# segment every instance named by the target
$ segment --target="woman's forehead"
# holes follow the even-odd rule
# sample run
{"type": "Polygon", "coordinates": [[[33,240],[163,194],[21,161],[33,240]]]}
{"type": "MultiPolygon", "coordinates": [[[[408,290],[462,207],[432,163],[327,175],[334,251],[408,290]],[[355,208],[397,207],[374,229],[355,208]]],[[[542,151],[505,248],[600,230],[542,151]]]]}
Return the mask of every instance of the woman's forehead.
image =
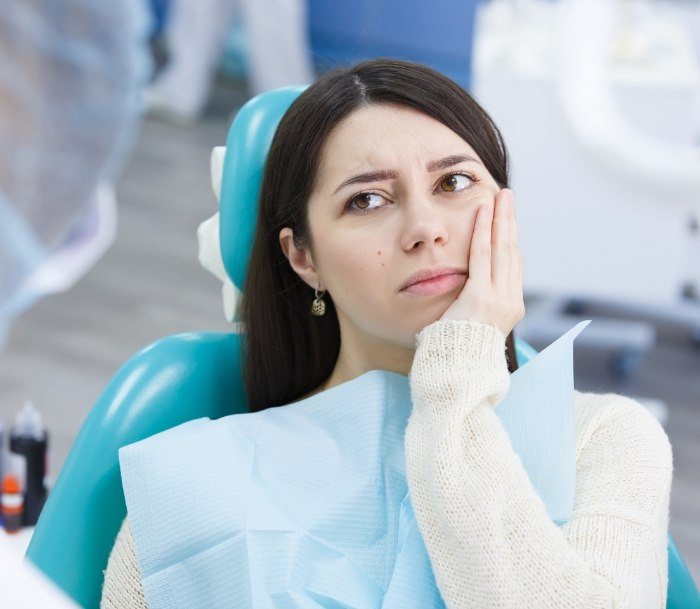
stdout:
{"type": "Polygon", "coordinates": [[[329,161],[338,156],[367,156],[372,153],[379,157],[384,151],[401,152],[407,143],[417,150],[424,150],[429,153],[446,144],[461,146],[464,151],[475,152],[460,136],[438,120],[418,110],[395,104],[373,104],[355,109],[338,123],[327,137],[324,152],[329,161]]]}
{"type": "Polygon", "coordinates": [[[356,109],[336,125],[325,141],[319,161],[319,176],[325,181],[358,171],[386,170],[419,167],[423,168],[431,162],[452,155],[463,154],[479,159],[474,149],[457,134],[439,121],[417,110],[393,104],[375,104],[356,109]]]}
{"type": "Polygon", "coordinates": [[[473,148],[456,133],[436,119],[415,109],[395,104],[373,104],[354,110],[339,122],[328,135],[321,151],[319,169],[326,175],[350,172],[354,170],[393,169],[395,163],[410,164],[418,163],[422,166],[436,159],[461,153],[479,159],[473,148]]]}

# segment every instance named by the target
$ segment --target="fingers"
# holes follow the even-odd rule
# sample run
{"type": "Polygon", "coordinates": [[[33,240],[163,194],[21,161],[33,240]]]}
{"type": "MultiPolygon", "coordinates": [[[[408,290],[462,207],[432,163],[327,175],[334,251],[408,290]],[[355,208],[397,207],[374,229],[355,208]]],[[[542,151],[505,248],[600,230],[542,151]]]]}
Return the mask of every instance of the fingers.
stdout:
{"type": "Polygon", "coordinates": [[[512,248],[511,244],[512,234],[512,192],[508,189],[501,189],[495,199],[495,206],[492,231],[492,265],[491,274],[492,284],[505,289],[512,281],[512,248]]]}
{"type": "Polygon", "coordinates": [[[474,233],[472,238],[469,262],[469,278],[484,285],[492,286],[500,293],[499,302],[510,302],[512,307],[523,308],[523,285],[522,262],[517,235],[517,225],[513,192],[509,189],[501,189],[496,196],[494,206],[484,205],[478,210],[474,233]]]}
{"type": "Polygon", "coordinates": [[[493,215],[493,205],[482,205],[478,211],[470,248],[469,267],[469,276],[470,280],[486,285],[490,285],[491,279],[491,230],[493,215]]]}
{"type": "Polygon", "coordinates": [[[510,219],[509,217],[510,234],[508,246],[510,262],[510,283],[509,287],[513,294],[512,299],[517,311],[519,320],[524,318],[525,312],[523,286],[523,271],[522,256],[519,248],[517,225],[516,210],[512,191],[510,191],[509,211],[510,219]]]}

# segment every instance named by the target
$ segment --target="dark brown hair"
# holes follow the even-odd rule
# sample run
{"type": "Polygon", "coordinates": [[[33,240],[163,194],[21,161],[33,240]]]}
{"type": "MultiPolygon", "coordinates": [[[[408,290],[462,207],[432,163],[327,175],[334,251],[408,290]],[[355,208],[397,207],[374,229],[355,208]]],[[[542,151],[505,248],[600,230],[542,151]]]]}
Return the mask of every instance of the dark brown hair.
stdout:
{"type": "MultiPolygon", "coordinates": [[[[393,103],[416,109],[442,123],[466,141],[476,152],[500,188],[508,187],[508,155],[501,133],[488,115],[468,93],[452,80],[425,65],[386,58],[379,58],[328,72],[302,92],[285,113],[277,128],[267,157],[261,188],[256,230],[241,304],[245,335],[242,356],[244,381],[251,412],[292,402],[317,387],[330,376],[339,354],[340,332],[337,315],[331,296],[325,293],[326,311],[322,317],[312,316],[309,309],[315,293],[292,269],[278,242],[282,227],[291,227],[297,248],[308,247],[313,255],[313,244],[309,228],[307,206],[317,173],[322,145],[335,125],[355,109],[370,104],[393,103]]],[[[518,368],[512,331],[506,341],[508,366],[511,373],[518,368]]]]}

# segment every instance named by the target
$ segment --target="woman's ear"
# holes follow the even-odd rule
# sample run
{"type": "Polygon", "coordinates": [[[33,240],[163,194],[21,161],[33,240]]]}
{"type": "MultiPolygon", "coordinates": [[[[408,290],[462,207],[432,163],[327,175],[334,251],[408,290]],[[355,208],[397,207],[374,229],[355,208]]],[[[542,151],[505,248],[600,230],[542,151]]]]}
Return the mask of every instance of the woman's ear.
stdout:
{"type": "Polygon", "coordinates": [[[279,239],[280,247],[287,258],[292,268],[310,287],[315,289],[319,282],[318,274],[311,254],[306,248],[300,249],[296,247],[293,237],[293,231],[290,227],[285,227],[280,230],[279,239]]]}

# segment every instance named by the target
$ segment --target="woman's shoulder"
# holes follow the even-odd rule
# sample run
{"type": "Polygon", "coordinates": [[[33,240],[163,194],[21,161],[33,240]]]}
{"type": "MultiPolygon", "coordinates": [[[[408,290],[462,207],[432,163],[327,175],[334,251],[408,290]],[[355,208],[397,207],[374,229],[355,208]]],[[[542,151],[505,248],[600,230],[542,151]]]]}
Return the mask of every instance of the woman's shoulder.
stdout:
{"type": "Polygon", "coordinates": [[[662,425],[647,407],[634,398],[614,393],[575,392],[577,493],[581,502],[599,505],[602,500],[610,510],[623,509],[626,505],[635,511],[635,517],[645,520],[658,508],[659,497],[669,495],[673,473],[673,455],[671,443],[662,425]]]}
{"type": "Polygon", "coordinates": [[[630,439],[634,437],[647,440],[654,446],[661,448],[670,448],[670,441],[663,427],[652,411],[639,401],[631,397],[611,392],[606,393],[586,392],[574,390],[574,407],[578,440],[584,442],[593,434],[604,429],[614,438],[616,431],[622,437],[630,439]]]}

